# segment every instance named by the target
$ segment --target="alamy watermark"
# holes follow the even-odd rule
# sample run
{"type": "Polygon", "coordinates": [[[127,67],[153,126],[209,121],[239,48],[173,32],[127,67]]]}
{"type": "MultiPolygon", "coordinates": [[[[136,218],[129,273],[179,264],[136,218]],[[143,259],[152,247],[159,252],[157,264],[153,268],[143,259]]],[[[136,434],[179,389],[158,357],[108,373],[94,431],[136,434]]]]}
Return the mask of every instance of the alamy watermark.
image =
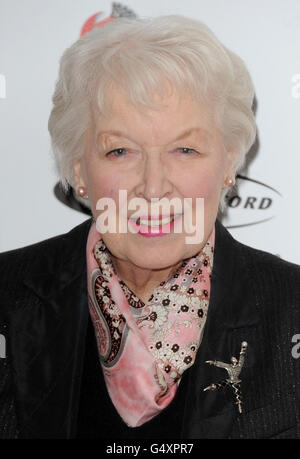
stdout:
{"type": "Polygon", "coordinates": [[[5,99],[6,97],[6,80],[4,75],[2,74],[0,74],[0,99],[5,99]]]}
{"type": "Polygon", "coordinates": [[[96,227],[100,234],[109,233],[125,233],[130,232],[134,234],[149,235],[162,235],[170,233],[183,233],[191,236],[185,236],[185,242],[188,244],[198,244],[202,242],[204,237],[204,198],[173,198],[172,199],[164,198],[160,199],[156,198],[151,198],[151,204],[143,198],[131,198],[128,202],[127,190],[119,190],[118,206],[113,198],[105,197],[99,199],[95,208],[101,212],[96,220],[96,227]]]}
{"type": "Polygon", "coordinates": [[[291,354],[292,352],[292,357],[296,359],[300,358],[300,334],[295,334],[292,338],[292,343],[296,343],[292,348],[291,354]]]}
{"type": "Polygon", "coordinates": [[[291,93],[292,97],[296,99],[300,98],[300,73],[298,74],[294,74],[291,79],[292,86],[291,91],[291,93]]]}
{"type": "Polygon", "coordinates": [[[6,359],[6,340],[4,335],[0,334],[0,358],[4,359],[5,357],[6,359]]]}

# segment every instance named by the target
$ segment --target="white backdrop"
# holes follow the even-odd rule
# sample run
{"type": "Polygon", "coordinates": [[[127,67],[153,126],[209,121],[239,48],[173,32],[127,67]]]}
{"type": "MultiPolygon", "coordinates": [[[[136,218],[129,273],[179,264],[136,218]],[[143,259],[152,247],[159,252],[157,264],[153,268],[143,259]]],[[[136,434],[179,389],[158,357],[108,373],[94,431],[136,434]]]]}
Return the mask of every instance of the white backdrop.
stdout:
{"type": "MultiPolygon", "coordinates": [[[[300,247],[298,240],[300,227],[299,202],[300,134],[300,2],[295,0],[152,0],[124,0],[123,5],[129,7],[139,16],[153,16],[171,14],[179,14],[202,20],[213,30],[223,43],[243,58],[252,76],[256,88],[259,143],[253,159],[244,176],[250,180],[240,180],[239,198],[234,199],[224,222],[230,229],[234,237],[247,244],[279,255],[283,258],[300,264],[300,247]]],[[[50,142],[47,126],[55,80],[57,76],[59,59],[63,51],[77,39],[85,21],[95,13],[100,12],[99,20],[110,17],[113,2],[105,0],[0,0],[0,141],[1,157],[0,180],[0,213],[1,217],[0,236],[0,251],[21,247],[67,231],[84,220],[86,216],[60,203],[53,194],[53,188],[57,180],[50,151],[50,142]]]]}

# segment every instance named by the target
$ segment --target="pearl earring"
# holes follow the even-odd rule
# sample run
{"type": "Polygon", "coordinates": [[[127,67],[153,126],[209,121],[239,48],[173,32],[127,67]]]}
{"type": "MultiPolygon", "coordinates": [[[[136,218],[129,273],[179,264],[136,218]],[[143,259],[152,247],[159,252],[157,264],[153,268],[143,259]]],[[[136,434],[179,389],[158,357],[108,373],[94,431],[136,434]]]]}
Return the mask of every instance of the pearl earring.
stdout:
{"type": "Polygon", "coordinates": [[[230,178],[226,180],[228,186],[231,187],[234,185],[234,180],[230,178]]]}
{"type": "Polygon", "coordinates": [[[85,187],[81,186],[79,188],[78,186],[77,192],[78,196],[82,198],[86,198],[87,200],[88,196],[86,194],[87,191],[85,187]]]}

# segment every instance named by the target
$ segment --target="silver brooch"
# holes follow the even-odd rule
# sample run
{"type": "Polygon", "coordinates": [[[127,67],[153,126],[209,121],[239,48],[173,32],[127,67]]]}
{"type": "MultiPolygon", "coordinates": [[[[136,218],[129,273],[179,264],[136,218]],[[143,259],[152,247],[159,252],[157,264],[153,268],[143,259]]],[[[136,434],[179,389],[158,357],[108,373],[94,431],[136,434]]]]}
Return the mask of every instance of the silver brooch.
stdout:
{"type": "Polygon", "coordinates": [[[229,378],[218,383],[213,383],[204,389],[204,391],[210,390],[214,390],[222,388],[229,387],[233,389],[236,401],[236,403],[238,406],[239,413],[242,413],[242,398],[241,389],[240,385],[241,381],[239,378],[242,368],[244,364],[246,351],[248,345],[246,341],[242,341],[241,348],[239,359],[232,357],[231,359],[231,363],[227,363],[214,360],[215,361],[209,360],[205,362],[209,364],[221,368],[223,368],[227,371],[229,378]]]}

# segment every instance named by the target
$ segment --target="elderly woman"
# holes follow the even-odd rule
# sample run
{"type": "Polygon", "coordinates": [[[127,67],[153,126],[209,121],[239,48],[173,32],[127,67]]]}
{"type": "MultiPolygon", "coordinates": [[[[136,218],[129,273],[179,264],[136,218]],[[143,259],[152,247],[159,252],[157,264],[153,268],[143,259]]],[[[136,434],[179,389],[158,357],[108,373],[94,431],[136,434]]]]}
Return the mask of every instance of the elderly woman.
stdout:
{"type": "Polygon", "coordinates": [[[252,82],[242,60],[223,46],[206,26],[199,22],[181,17],[170,16],[152,19],[121,19],[87,34],[63,54],[49,126],[58,169],[64,186],[73,186],[79,197],[89,203],[93,217],[68,233],[31,246],[1,255],[2,296],[0,331],[6,337],[7,355],[1,362],[0,399],[0,435],[4,438],[272,438],[294,438],[300,435],[299,413],[300,381],[299,361],[292,355],[292,338],[299,332],[300,268],[271,255],[236,242],[216,218],[227,190],[235,184],[235,176],[255,138],[255,123],[252,107],[254,94],[252,82]]]}

